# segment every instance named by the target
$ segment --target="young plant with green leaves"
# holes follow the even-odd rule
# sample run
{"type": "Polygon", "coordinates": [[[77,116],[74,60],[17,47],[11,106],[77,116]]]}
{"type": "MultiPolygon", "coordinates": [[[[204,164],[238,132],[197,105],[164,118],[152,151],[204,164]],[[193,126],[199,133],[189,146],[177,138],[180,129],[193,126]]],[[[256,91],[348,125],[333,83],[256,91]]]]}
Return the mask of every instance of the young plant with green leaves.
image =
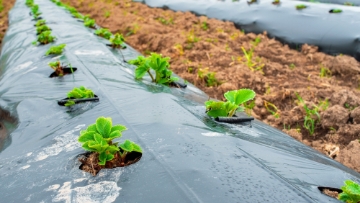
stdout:
{"type": "Polygon", "coordinates": [[[41,26],[46,25],[46,21],[44,20],[38,20],[35,24],[36,27],[40,27],[41,26]]]}
{"type": "Polygon", "coordinates": [[[56,62],[51,62],[47,64],[54,70],[57,75],[57,76],[61,77],[64,76],[64,71],[62,66],[60,62],[61,61],[54,61],[56,62]]]}
{"type": "Polygon", "coordinates": [[[109,41],[110,41],[112,47],[115,48],[123,48],[123,49],[127,47],[125,46],[124,41],[125,41],[123,36],[121,35],[123,34],[116,33],[115,35],[111,36],[109,41]]]}
{"type": "Polygon", "coordinates": [[[264,106],[268,112],[269,112],[276,118],[280,118],[280,113],[281,113],[280,111],[275,104],[272,103],[267,101],[264,101],[264,106]]]}
{"type": "Polygon", "coordinates": [[[205,21],[204,20],[201,24],[201,29],[205,31],[207,31],[209,28],[209,24],[205,21]]]}
{"type": "Polygon", "coordinates": [[[49,27],[46,25],[42,25],[37,27],[36,26],[36,30],[37,34],[41,34],[43,32],[47,31],[51,31],[50,27],[49,27]]]}
{"type": "Polygon", "coordinates": [[[55,45],[50,47],[45,54],[45,56],[52,55],[58,55],[62,54],[64,47],[65,49],[66,44],[58,44],[60,45],[55,45]]]}
{"type": "Polygon", "coordinates": [[[78,87],[80,88],[75,88],[69,92],[67,94],[67,98],[71,99],[66,101],[65,106],[70,106],[75,105],[75,101],[71,100],[72,99],[78,99],[93,98],[95,95],[91,89],[88,89],[83,86],[78,87]]]}
{"type": "Polygon", "coordinates": [[[170,65],[169,62],[170,58],[168,57],[164,57],[163,58],[161,54],[154,53],[150,53],[152,54],[148,57],[139,56],[137,59],[131,60],[130,59],[129,63],[137,66],[136,70],[135,71],[135,78],[137,79],[141,79],[147,73],[148,73],[152,80],[152,82],[154,82],[158,84],[163,84],[168,86],[172,84],[173,82],[178,80],[178,78],[174,77],[172,77],[172,71],[168,69],[170,65]],[[153,75],[150,71],[151,69],[155,71],[155,78],[153,75]]]}
{"type": "Polygon", "coordinates": [[[36,45],[39,43],[42,44],[47,44],[52,42],[56,39],[55,36],[50,35],[52,34],[51,31],[45,31],[41,33],[38,36],[37,41],[34,41],[33,44],[36,45]]]}
{"type": "Polygon", "coordinates": [[[197,75],[199,79],[200,79],[206,82],[206,84],[208,87],[221,85],[222,81],[221,83],[216,77],[216,72],[213,72],[209,71],[209,68],[199,68],[197,75]]]}
{"type": "Polygon", "coordinates": [[[112,118],[99,117],[94,124],[89,125],[86,130],[81,131],[78,140],[82,145],[83,148],[88,151],[95,152],[99,154],[99,160],[98,165],[103,166],[109,161],[113,160],[118,153],[122,163],[124,162],[127,154],[131,152],[135,152],[142,153],[141,147],[135,143],[129,140],[125,140],[124,142],[119,145],[115,142],[113,142],[114,139],[122,137],[122,131],[128,129],[122,125],[112,125],[112,118]]]}
{"type": "Polygon", "coordinates": [[[248,89],[238,89],[240,90],[235,90],[226,92],[224,95],[227,101],[217,101],[209,100],[205,102],[206,108],[206,113],[210,116],[215,118],[220,117],[232,117],[236,112],[240,112],[245,110],[244,103],[251,100],[255,98],[256,93],[252,90],[248,89]]]}
{"type": "Polygon", "coordinates": [[[320,122],[320,115],[318,111],[319,109],[319,107],[314,105],[314,107],[310,108],[309,108],[301,97],[298,93],[295,93],[299,101],[299,104],[302,105],[306,113],[305,117],[304,118],[304,123],[303,125],[305,129],[307,129],[311,136],[312,134],[313,136],[315,129],[315,128],[318,122],[320,122]]]}
{"type": "Polygon", "coordinates": [[[260,58],[253,59],[253,55],[254,49],[252,48],[248,51],[246,51],[244,47],[241,47],[242,50],[245,56],[246,60],[246,64],[250,69],[252,71],[260,71],[260,73],[264,74],[262,70],[265,65],[266,64],[260,64],[261,60],[260,58]]]}
{"type": "Polygon", "coordinates": [[[319,73],[320,78],[329,77],[331,77],[332,73],[330,69],[325,67],[321,65],[320,71],[320,75],[319,73]]]}
{"type": "Polygon", "coordinates": [[[296,9],[298,10],[301,10],[307,8],[307,6],[303,4],[300,4],[296,5],[296,9]]]}
{"type": "Polygon", "coordinates": [[[350,180],[346,180],[344,183],[344,186],[340,187],[343,192],[338,195],[338,199],[344,202],[349,203],[359,203],[360,201],[360,186],[359,184],[355,182],[350,180]]]}
{"type": "Polygon", "coordinates": [[[104,28],[99,28],[101,29],[97,29],[95,32],[96,35],[104,38],[108,40],[111,38],[112,34],[109,30],[104,28]]]}
{"type": "Polygon", "coordinates": [[[90,18],[84,18],[84,26],[91,28],[95,28],[95,20],[90,18]]]}
{"type": "Polygon", "coordinates": [[[37,4],[33,4],[33,6],[31,8],[31,12],[33,16],[34,19],[37,19],[41,14],[39,11],[39,6],[37,4]]]}
{"type": "Polygon", "coordinates": [[[331,13],[342,13],[342,10],[340,9],[332,9],[328,12],[331,13]]]}
{"type": "Polygon", "coordinates": [[[25,6],[32,7],[34,4],[34,0],[26,0],[25,4],[27,5],[25,6]]]}

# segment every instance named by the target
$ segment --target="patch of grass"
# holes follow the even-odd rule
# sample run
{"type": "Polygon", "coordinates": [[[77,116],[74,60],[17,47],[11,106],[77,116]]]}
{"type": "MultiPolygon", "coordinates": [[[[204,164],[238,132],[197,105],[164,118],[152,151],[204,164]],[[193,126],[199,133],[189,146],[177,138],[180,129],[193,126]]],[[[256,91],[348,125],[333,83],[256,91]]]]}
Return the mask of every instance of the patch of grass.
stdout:
{"type": "Polygon", "coordinates": [[[184,55],[184,50],[182,45],[181,44],[177,44],[174,46],[174,50],[175,48],[177,50],[179,55],[182,56],[184,55]]]}
{"type": "Polygon", "coordinates": [[[173,18],[166,19],[162,17],[159,17],[155,19],[161,23],[161,24],[166,25],[173,25],[174,24],[173,19],[173,18]]]}
{"type": "Polygon", "coordinates": [[[245,57],[247,61],[246,60],[246,64],[250,69],[252,71],[259,71],[263,74],[265,73],[262,70],[265,65],[260,63],[261,59],[259,58],[258,57],[257,62],[253,60],[253,53],[254,49],[252,47],[250,50],[246,51],[244,47],[241,47],[245,56],[245,57]]]}
{"type": "Polygon", "coordinates": [[[289,67],[292,71],[295,67],[296,68],[295,64],[293,63],[292,62],[289,66],[289,67]]]}
{"type": "Polygon", "coordinates": [[[209,71],[209,68],[199,68],[197,75],[197,77],[201,80],[205,81],[205,82],[208,87],[217,86],[223,83],[216,78],[216,72],[213,72],[209,71]]]}
{"type": "Polygon", "coordinates": [[[207,31],[209,28],[209,24],[205,21],[201,23],[201,29],[205,31],[207,31]]]}
{"type": "Polygon", "coordinates": [[[302,105],[306,113],[304,119],[303,127],[309,131],[310,135],[312,135],[314,134],[315,128],[318,122],[319,124],[320,120],[320,115],[318,111],[319,109],[319,107],[314,105],[314,107],[310,108],[306,105],[304,101],[298,93],[295,93],[296,97],[298,98],[299,104],[300,105],[302,105]]]}
{"type": "Polygon", "coordinates": [[[252,45],[256,47],[261,41],[261,38],[260,37],[256,37],[254,41],[251,42],[252,45]]]}
{"type": "Polygon", "coordinates": [[[320,72],[319,76],[321,77],[319,78],[330,77],[332,76],[332,74],[331,70],[327,68],[322,65],[321,64],[320,72]]]}
{"type": "Polygon", "coordinates": [[[268,112],[269,112],[276,118],[280,118],[280,111],[275,104],[272,103],[264,100],[264,106],[268,112]]]}
{"type": "Polygon", "coordinates": [[[133,23],[132,27],[131,27],[126,30],[128,31],[125,36],[130,36],[136,34],[140,29],[140,27],[138,23],[133,23]]]}
{"type": "Polygon", "coordinates": [[[104,16],[105,18],[109,18],[111,14],[110,11],[105,11],[104,16]]]}

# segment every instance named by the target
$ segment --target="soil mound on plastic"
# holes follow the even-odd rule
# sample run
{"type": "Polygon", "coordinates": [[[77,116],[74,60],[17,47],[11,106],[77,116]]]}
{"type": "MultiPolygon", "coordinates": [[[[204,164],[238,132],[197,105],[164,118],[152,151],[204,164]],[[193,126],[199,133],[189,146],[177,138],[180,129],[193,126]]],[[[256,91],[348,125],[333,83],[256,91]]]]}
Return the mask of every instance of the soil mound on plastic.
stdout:
{"type": "Polygon", "coordinates": [[[294,50],[274,39],[269,38],[265,33],[257,35],[252,33],[245,34],[235,27],[233,23],[207,18],[203,16],[198,17],[188,12],[176,12],[155,8],[150,8],[144,4],[128,1],[94,1],[63,0],[84,14],[89,14],[102,27],[108,28],[114,33],[118,32],[124,35],[127,43],[145,55],[155,51],[171,58],[171,69],[177,74],[186,80],[194,84],[212,97],[218,99],[224,99],[223,94],[227,91],[242,88],[252,88],[257,94],[251,114],[256,118],[287,133],[296,139],[318,150],[360,173],[360,163],[355,160],[360,152],[359,142],[360,126],[360,64],[353,58],[345,55],[333,56],[319,52],[317,47],[306,45],[294,50]]]}
{"type": "Polygon", "coordinates": [[[6,31],[8,27],[8,13],[9,11],[13,6],[15,2],[15,0],[2,0],[4,1],[0,1],[0,43],[1,43],[6,31]]]}

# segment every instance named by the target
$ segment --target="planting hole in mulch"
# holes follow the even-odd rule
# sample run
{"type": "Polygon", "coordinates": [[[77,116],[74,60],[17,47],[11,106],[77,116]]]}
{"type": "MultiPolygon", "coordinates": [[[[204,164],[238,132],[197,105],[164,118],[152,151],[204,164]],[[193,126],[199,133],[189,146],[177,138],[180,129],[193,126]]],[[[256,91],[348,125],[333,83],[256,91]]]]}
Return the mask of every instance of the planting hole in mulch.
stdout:
{"type": "Polygon", "coordinates": [[[178,82],[174,82],[170,83],[169,87],[170,85],[170,87],[181,88],[185,88],[188,86],[186,84],[178,82]]]}
{"type": "Polygon", "coordinates": [[[239,123],[250,122],[255,119],[252,117],[240,117],[234,116],[232,117],[217,117],[216,116],[215,121],[219,122],[228,123],[234,123],[232,124],[239,123]]]}
{"type": "MultiPolygon", "coordinates": [[[[142,155],[142,153],[136,152],[131,152],[126,155],[125,160],[121,160],[120,154],[116,152],[114,159],[110,161],[107,161],[105,165],[101,167],[98,163],[99,161],[99,157],[98,159],[99,154],[95,152],[89,152],[84,154],[83,154],[82,158],[79,158],[79,160],[82,164],[80,165],[79,169],[90,173],[94,176],[96,176],[98,172],[102,169],[106,168],[108,169],[127,166],[133,164],[137,162],[141,159],[142,155]]],[[[121,151],[122,153],[122,149],[120,149],[121,151]]]]}
{"type": "Polygon", "coordinates": [[[339,194],[342,193],[342,190],[337,188],[325,187],[318,187],[318,188],[322,193],[326,195],[334,198],[337,199],[339,194]]]}
{"type": "Polygon", "coordinates": [[[61,77],[65,75],[74,73],[74,72],[78,69],[74,67],[70,68],[64,67],[66,68],[62,68],[62,73],[56,71],[50,74],[52,75],[48,76],[51,78],[56,77],[61,77]]]}
{"type": "Polygon", "coordinates": [[[75,104],[86,102],[97,102],[99,101],[99,97],[96,95],[95,94],[93,98],[73,99],[75,98],[65,98],[61,100],[58,101],[58,105],[62,106],[66,106],[64,105],[68,102],[67,101],[71,100],[75,102],[75,104]]]}
{"type": "Polygon", "coordinates": [[[106,46],[108,46],[112,48],[116,48],[125,49],[128,47],[124,45],[125,46],[119,47],[114,46],[111,44],[106,44],[106,46]]]}

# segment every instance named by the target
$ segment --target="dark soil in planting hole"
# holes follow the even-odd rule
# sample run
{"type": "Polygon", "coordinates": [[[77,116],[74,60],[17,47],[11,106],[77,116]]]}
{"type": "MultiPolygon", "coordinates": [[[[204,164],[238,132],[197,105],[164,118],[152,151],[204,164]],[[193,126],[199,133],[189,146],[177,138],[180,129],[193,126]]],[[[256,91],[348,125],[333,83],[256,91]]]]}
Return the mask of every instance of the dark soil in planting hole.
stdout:
{"type": "MultiPolygon", "coordinates": [[[[64,68],[62,69],[64,73],[64,74],[63,76],[74,73],[74,72],[78,69],[74,67],[72,68],[64,68]]],[[[61,77],[55,72],[53,72],[49,77],[51,78],[56,77],[61,77]]]]}
{"type": "Polygon", "coordinates": [[[345,55],[333,56],[319,52],[317,47],[304,45],[294,50],[274,39],[269,38],[266,33],[257,35],[252,33],[244,34],[231,23],[204,17],[198,17],[188,12],[177,12],[155,8],[150,8],[146,5],[128,0],[118,1],[91,1],[63,0],[64,3],[68,3],[84,15],[88,14],[95,19],[97,24],[105,28],[109,28],[112,33],[120,32],[126,37],[124,41],[145,55],[155,52],[171,57],[170,65],[172,70],[182,78],[192,83],[214,98],[224,100],[223,95],[226,91],[242,88],[249,88],[254,90],[257,94],[252,116],[264,122],[285,132],[301,142],[318,150],[360,173],[360,127],[360,63],[353,58],[345,55]],[[295,92],[299,93],[308,106],[313,107],[328,98],[329,104],[328,109],[319,111],[322,120],[316,125],[315,132],[312,136],[303,126],[305,114],[304,106],[299,106],[295,92]],[[221,84],[209,87],[204,79],[198,76],[198,71],[207,67],[209,71],[216,72],[215,77],[221,84]],[[247,66],[247,62],[241,47],[248,50],[253,46],[253,63],[264,64],[262,71],[253,71],[247,66]],[[279,115],[278,119],[268,111],[264,105],[264,101],[273,103],[278,109],[279,115]],[[332,74],[320,77],[321,68],[328,68],[332,74]],[[256,37],[261,40],[256,47],[254,43],[256,37]],[[111,15],[106,17],[103,11],[108,11],[111,15]]]}
{"type": "Polygon", "coordinates": [[[318,187],[319,190],[324,194],[328,196],[332,197],[336,199],[338,199],[338,195],[343,192],[342,191],[341,189],[326,187],[318,187]]]}
{"type": "Polygon", "coordinates": [[[127,154],[125,160],[121,160],[119,153],[116,153],[114,159],[110,161],[106,162],[105,166],[101,166],[98,164],[99,160],[99,154],[95,152],[91,152],[93,153],[88,153],[84,154],[82,158],[79,158],[79,161],[82,163],[79,168],[80,169],[90,173],[94,176],[102,169],[106,168],[109,169],[119,167],[124,167],[133,164],[137,162],[141,159],[142,155],[142,153],[135,152],[131,152],[127,154]]]}

